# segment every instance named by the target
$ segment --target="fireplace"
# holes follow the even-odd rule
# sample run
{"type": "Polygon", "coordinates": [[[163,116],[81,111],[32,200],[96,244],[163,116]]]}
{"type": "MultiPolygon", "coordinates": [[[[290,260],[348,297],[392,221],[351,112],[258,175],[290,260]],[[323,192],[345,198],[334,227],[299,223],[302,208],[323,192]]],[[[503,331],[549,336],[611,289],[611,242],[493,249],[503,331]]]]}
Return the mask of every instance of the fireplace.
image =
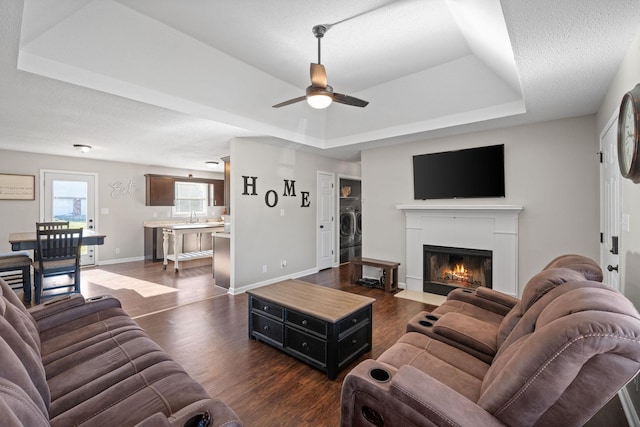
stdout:
{"type": "MultiPolygon", "coordinates": [[[[520,295],[518,284],[518,216],[524,207],[513,205],[476,205],[450,204],[446,205],[420,204],[418,205],[397,205],[397,209],[405,213],[406,262],[404,266],[406,289],[410,291],[423,292],[424,282],[424,262],[423,245],[435,245],[446,247],[475,248],[492,251],[492,267],[491,284],[493,289],[515,297],[520,295]]],[[[398,273],[402,275],[402,269],[398,273]]]]}
{"type": "Polygon", "coordinates": [[[446,296],[451,290],[461,287],[472,289],[482,286],[492,288],[492,250],[475,249],[428,245],[423,245],[423,253],[424,277],[423,291],[446,296]]]}

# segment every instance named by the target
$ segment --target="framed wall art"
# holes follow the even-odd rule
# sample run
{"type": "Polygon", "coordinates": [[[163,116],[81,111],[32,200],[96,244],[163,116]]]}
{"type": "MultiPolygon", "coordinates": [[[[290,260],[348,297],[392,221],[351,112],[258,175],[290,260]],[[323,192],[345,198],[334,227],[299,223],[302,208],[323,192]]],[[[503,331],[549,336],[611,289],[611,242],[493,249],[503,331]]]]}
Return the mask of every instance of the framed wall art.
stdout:
{"type": "Polygon", "coordinates": [[[0,174],[0,200],[35,200],[35,175],[30,175],[4,174],[0,174]]]}

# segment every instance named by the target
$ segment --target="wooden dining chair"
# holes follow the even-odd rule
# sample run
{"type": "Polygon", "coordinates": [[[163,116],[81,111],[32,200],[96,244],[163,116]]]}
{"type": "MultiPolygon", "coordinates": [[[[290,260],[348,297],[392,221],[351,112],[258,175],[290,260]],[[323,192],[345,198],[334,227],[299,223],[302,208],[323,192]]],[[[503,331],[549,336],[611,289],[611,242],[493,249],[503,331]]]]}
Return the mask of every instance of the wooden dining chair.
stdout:
{"type": "Polygon", "coordinates": [[[35,303],[40,304],[44,292],[57,289],[74,287],[69,292],[56,293],[54,296],[80,292],[80,260],[83,228],[72,229],[64,229],[36,230],[37,235],[36,244],[37,259],[34,265],[34,283],[35,303]],[[65,284],[55,284],[46,288],[44,284],[45,278],[66,275],[73,277],[73,282],[65,284]]]}
{"type": "Polygon", "coordinates": [[[41,230],[47,230],[56,229],[69,228],[69,221],[53,221],[49,222],[36,222],[36,229],[41,230]]]}
{"type": "MultiPolygon", "coordinates": [[[[42,230],[63,229],[69,229],[69,221],[50,221],[48,222],[36,222],[36,230],[42,230]]],[[[38,254],[37,249],[34,252],[34,261],[38,261],[38,254]]]]}

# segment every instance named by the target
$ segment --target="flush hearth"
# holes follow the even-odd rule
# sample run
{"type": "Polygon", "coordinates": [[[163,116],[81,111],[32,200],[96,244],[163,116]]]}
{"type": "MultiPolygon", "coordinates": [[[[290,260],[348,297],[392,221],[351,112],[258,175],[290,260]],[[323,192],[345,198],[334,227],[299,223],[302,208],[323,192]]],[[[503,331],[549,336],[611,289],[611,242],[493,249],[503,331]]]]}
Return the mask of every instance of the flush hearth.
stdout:
{"type": "Polygon", "coordinates": [[[423,245],[423,252],[424,278],[423,291],[446,296],[452,290],[458,288],[474,289],[481,286],[492,288],[492,250],[485,250],[429,245],[423,245]]]}

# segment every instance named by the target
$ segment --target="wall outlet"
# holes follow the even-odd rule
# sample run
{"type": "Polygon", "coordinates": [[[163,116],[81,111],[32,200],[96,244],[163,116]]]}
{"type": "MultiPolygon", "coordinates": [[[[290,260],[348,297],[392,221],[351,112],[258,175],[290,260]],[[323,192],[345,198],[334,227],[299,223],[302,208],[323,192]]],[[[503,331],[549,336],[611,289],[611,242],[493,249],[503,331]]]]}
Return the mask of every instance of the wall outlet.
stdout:
{"type": "Polygon", "coordinates": [[[285,268],[287,264],[287,261],[283,259],[282,261],[281,259],[281,268],[285,268]]]}
{"type": "Polygon", "coordinates": [[[120,248],[115,248],[115,254],[120,254],[120,248]]]}
{"type": "Polygon", "coordinates": [[[263,273],[267,273],[267,265],[263,265],[262,267],[262,271],[263,273]]]}

